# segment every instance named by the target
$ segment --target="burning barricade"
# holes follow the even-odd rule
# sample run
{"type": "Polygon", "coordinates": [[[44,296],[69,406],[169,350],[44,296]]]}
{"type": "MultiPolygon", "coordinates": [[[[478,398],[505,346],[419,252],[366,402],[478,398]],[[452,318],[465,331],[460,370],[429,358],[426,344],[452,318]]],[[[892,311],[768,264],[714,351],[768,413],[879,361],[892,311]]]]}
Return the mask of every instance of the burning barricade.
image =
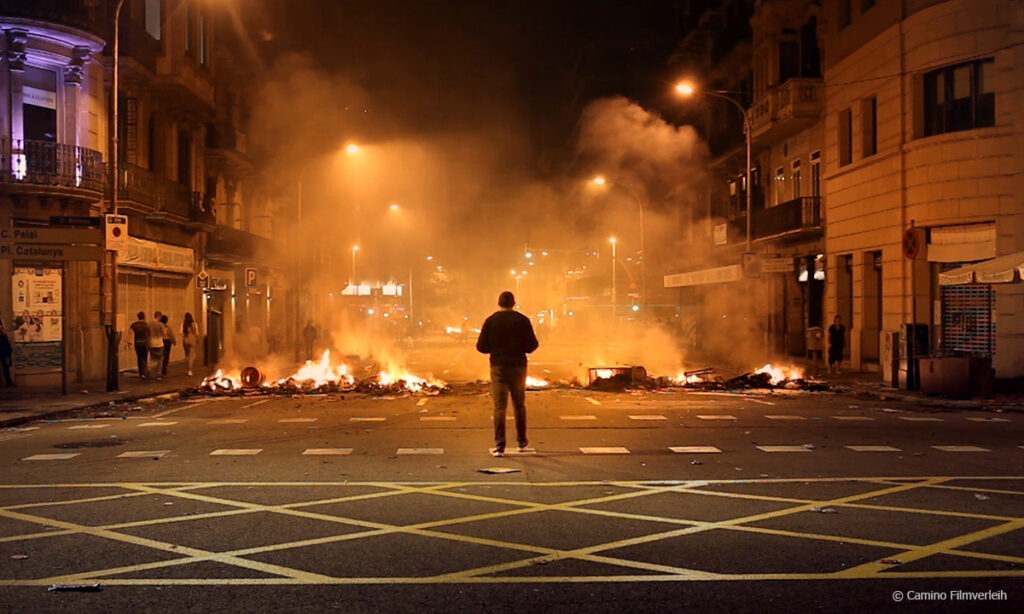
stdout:
{"type": "Polygon", "coordinates": [[[332,365],[329,350],[325,350],[319,361],[308,361],[297,371],[289,376],[269,381],[265,372],[255,366],[247,366],[236,375],[219,370],[203,380],[197,388],[197,392],[208,394],[246,394],[251,393],[286,394],[356,392],[379,395],[418,394],[439,394],[449,390],[448,384],[438,379],[418,377],[396,364],[383,370],[377,362],[363,361],[354,356],[332,365]]]}
{"type": "Polygon", "coordinates": [[[780,389],[822,391],[829,390],[827,384],[807,376],[801,368],[793,366],[776,366],[768,363],[752,371],[724,380],[718,377],[714,369],[709,367],[681,372],[674,377],[666,378],[664,385],[693,389],[716,390],[759,389],[780,389]]]}

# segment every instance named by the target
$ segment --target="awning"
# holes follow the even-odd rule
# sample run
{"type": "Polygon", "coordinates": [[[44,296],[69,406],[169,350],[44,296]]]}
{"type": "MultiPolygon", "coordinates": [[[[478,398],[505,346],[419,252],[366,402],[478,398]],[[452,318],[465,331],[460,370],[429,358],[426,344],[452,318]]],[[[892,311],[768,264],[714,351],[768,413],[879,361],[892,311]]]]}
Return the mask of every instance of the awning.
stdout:
{"type": "Polygon", "coordinates": [[[939,285],[958,285],[974,283],[992,284],[997,283],[1010,283],[1024,279],[1024,251],[1022,251],[950,270],[939,274],[939,285]]]}
{"type": "Polygon", "coordinates": [[[740,281],[743,277],[742,268],[739,264],[681,273],[672,274],[664,276],[664,287],[668,288],[740,281]]]}

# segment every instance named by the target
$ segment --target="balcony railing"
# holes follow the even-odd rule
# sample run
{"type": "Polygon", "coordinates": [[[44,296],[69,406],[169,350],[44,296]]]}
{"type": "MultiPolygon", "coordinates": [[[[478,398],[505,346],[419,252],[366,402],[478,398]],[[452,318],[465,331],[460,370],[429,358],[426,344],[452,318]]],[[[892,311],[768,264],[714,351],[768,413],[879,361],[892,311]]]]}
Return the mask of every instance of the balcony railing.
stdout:
{"type": "Polygon", "coordinates": [[[0,175],[0,183],[58,187],[98,192],[104,191],[104,166],[100,152],[78,146],[45,141],[0,139],[0,157],[4,166],[0,175]]]}
{"type": "Polygon", "coordinates": [[[755,101],[750,110],[751,132],[756,137],[784,138],[794,134],[814,123],[824,111],[824,81],[820,78],[792,78],[779,85],[768,90],[766,94],[755,101]]]}
{"type": "Polygon", "coordinates": [[[821,197],[800,197],[772,207],[754,210],[752,217],[752,234],[754,239],[785,236],[807,231],[820,230],[822,225],[821,212],[821,197]]]}
{"type": "Polygon", "coordinates": [[[236,259],[240,261],[251,261],[269,258],[274,252],[275,244],[273,240],[241,230],[225,226],[218,226],[214,232],[210,234],[207,249],[208,253],[236,259]]]}
{"type": "Polygon", "coordinates": [[[194,222],[213,225],[214,221],[213,200],[207,195],[133,164],[122,164],[121,180],[118,195],[125,204],[131,203],[147,214],[170,214],[194,222]]]}

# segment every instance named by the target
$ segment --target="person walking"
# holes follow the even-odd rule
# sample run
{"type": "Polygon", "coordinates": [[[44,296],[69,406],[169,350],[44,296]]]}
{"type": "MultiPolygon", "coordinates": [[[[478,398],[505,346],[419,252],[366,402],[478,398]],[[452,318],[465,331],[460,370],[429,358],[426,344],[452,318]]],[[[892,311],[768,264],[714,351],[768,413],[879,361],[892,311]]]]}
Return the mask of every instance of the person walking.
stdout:
{"type": "Polygon", "coordinates": [[[506,444],[505,424],[508,398],[512,399],[519,452],[526,452],[528,447],[525,395],[527,368],[527,355],[537,349],[539,344],[529,318],[514,310],[515,298],[512,292],[504,291],[499,295],[498,302],[500,309],[489,316],[483,324],[476,345],[478,351],[489,355],[492,395],[494,411],[494,435],[495,447],[490,451],[494,457],[504,456],[506,444]]]}
{"type": "Polygon", "coordinates": [[[187,370],[187,375],[193,375],[194,355],[194,347],[198,341],[198,327],[191,313],[186,311],[182,326],[182,342],[184,351],[187,370]]]}
{"type": "Polygon", "coordinates": [[[845,347],[845,337],[846,327],[842,324],[840,315],[835,315],[833,324],[828,327],[828,340],[829,344],[828,353],[828,372],[839,375],[845,347]]]}
{"type": "Polygon", "coordinates": [[[159,319],[164,326],[163,348],[162,367],[161,372],[163,377],[167,377],[172,346],[177,344],[177,338],[173,328],[169,326],[169,316],[165,314],[159,319]]]}
{"type": "Polygon", "coordinates": [[[12,357],[13,349],[5,328],[0,323],[0,369],[2,369],[4,385],[8,387],[16,387],[11,375],[10,368],[12,364],[12,357]]]}
{"type": "Polygon", "coordinates": [[[305,343],[306,355],[306,360],[308,361],[313,359],[313,351],[315,342],[317,338],[317,330],[312,320],[308,320],[306,326],[303,328],[302,333],[305,343]]]}
{"type": "Polygon", "coordinates": [[[149,347],[150,365],[149,370],[150,374],[158,379],[162,379],[161,371],[162,367],[164,344],[164,332],[165,326],[161,320],[163,314],[159,311],[155,311],[153,320],[148,323],[149,331],[148,345],[149,347]]]}
{"type": "Polygon", "coordinates": [[[148,378],[148,364],[149,342],[150,329],[148,324],[145,320],[145,313],[141,311],[137,315],[137,320],[131,324],[130,329],[133,334],[134,344],[134,348],[136,355],[139,375],[142,380],[148,378]]]}

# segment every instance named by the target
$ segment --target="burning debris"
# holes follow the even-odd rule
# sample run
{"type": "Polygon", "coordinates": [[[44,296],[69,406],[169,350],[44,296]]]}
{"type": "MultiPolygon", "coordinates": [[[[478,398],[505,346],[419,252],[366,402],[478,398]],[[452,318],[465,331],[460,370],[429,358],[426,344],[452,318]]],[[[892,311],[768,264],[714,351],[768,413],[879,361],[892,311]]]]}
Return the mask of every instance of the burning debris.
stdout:
{"type": "Polygon", "coordinates": [[[407,393],[438,394],[450,390],[449,386],[439,379],[418,377],[398,365],[383,369],[375,362],[365,362],[354,356],[347,357],[348,361],[331,364],[330,350],[325,350],[318,362],[308,361],[294,374],[272,381],[267,381],[267,374],[255,366],[246,366],[238,375],[228,374],[221,370],[203,380],[196,391],[208,394],[243,394],[247,393],[292,394],[355,392],[378,395],[395,395],[407,393]]]}
{"type": "Polygon", "coordinates": [[[659,384],[664,387],[680,387],[688,389],[705,390],[772,389],[782,389],[816,391],[829,391],[828,385],[822,382],[806,376],[802,369],[792,366],[774,366],[769,363],[755,370],[724,380],[718,376],[712,367],[680,371],[676,376],[667,378],[658,378],[659,384]]]}

